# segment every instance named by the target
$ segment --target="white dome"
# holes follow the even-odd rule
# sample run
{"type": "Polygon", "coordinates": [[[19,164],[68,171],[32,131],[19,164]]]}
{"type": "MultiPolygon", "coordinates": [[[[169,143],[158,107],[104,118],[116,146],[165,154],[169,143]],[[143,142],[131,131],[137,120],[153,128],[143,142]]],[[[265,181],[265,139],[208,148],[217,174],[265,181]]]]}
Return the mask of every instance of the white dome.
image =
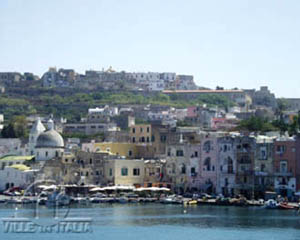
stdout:
{"type": "Polygon", "coordinates": [[[64,148],[64,141],[61,135],[56,131],[52,129],[42,133],[38,136],[36,144],[36,148],[64,148]]]}

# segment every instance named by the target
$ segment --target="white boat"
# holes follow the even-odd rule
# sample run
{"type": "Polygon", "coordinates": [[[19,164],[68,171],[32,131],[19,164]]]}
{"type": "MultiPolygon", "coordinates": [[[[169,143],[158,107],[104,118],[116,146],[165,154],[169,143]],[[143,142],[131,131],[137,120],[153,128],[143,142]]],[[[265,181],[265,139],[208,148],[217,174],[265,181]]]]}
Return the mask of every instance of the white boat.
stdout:
{"type": "Polygon", "coordinates": [[[50,195],[49,195],[47,199],[46,204],[47,207],[60,206],[66,206],[70,204],[70,197],[67,195],[63,193],[57,192],[55,192],[50,195]]]}
{"type": "Polygon", "coordinates": [[[271,209],[276,209],[280,206],[279,205],[274,199],[268,199],[270,200],[266,201],[264,206],[266,207],[264,208],[271,209]]]}

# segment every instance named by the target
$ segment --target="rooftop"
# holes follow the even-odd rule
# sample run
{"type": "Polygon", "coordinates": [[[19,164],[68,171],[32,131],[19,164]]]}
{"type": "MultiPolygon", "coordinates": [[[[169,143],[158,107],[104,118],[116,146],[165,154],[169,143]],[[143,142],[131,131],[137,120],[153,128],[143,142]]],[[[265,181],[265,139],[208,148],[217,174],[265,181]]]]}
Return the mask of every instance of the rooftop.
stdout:
{"type": "Polygon", "coordinates": [[[0,157],[0,161],[24,161],[22,160],[26,161],[31,160],[36,156],[31,155],[33,156],[20,156],[12,155],[9,155],[5,156],[1,158],[0,157]]]}

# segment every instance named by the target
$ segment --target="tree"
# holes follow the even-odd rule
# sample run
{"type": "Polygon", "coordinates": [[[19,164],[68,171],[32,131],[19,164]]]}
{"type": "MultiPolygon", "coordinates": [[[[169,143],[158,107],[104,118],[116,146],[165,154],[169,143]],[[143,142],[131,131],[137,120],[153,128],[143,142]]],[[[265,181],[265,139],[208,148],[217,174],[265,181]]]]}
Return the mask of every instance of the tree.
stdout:
{"type": "Polygon", "coordinates": [[[4,126],[3,131],[2,129],[1,136],[4,138],[16,138],[16,136],[13,125],[14,124],[10,123],[6,126],[4,126]]]}
{"type": "Polygon", "coordinates": [[[26,137],[28,136],[27,123],[26,117],[21,115],[22,116],[17,116],[13,118],[12,122],[16,137],[26,137]]]}
{"type": "Polygon", "coordinates": [[[258,117],[251,117],[251,118],[244,120],[242,120],[237,128],[239,130],[246,130],[250,132],[264,132],[273,131],[277,129],[266,119],[265,119],[258,117]]]}
{"type": "Polygon", "coordinates": [[[5,138],[17,138],[28,137],[27,121],[25,116],[15,116],[8,125],[4,127],[1,133],[2,137],[5,138]]]}

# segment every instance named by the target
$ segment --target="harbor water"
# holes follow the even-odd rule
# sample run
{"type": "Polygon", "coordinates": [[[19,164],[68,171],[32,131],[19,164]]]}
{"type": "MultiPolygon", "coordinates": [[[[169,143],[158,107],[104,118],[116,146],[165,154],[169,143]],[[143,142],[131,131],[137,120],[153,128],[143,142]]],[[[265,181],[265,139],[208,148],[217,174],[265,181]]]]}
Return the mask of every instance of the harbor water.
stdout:
{"type": "Polygon", "coordinates": [[[276,240],[300,240],[300,215],[294,210],[269,210],[258,207],[243,207],[209,206],[192,206],[186,207],[179,205],[145,204],[98,204],[86,206],[77,206],[66,209],[59,209],[60,214],[69,218],[80,219],[88,218],[91,220],[89,230],[85,232],[72,232],[72,228],[69,232],[41,232],[37,231],[30,233],[12,231],[4,224],[3,219],[15,217],[22,218],[28,218],[35,222],[47,223],[53,220],[53,210],[43,206],[38,209],[39,219],[33,218],[33,206],[23,206],[6,205],[2,204],[0,207],[0,217],[2,220],[0,227],[0,239],[28,239],[32,240],[39,239],[78,239],[82,240],[95,239],[105,239],[109,240],[120,239],[124,240],[143,239],[155,240],[162,239],[179,240],[194,239],[217,240],[255,240],[259,239],[276,240]]]}

